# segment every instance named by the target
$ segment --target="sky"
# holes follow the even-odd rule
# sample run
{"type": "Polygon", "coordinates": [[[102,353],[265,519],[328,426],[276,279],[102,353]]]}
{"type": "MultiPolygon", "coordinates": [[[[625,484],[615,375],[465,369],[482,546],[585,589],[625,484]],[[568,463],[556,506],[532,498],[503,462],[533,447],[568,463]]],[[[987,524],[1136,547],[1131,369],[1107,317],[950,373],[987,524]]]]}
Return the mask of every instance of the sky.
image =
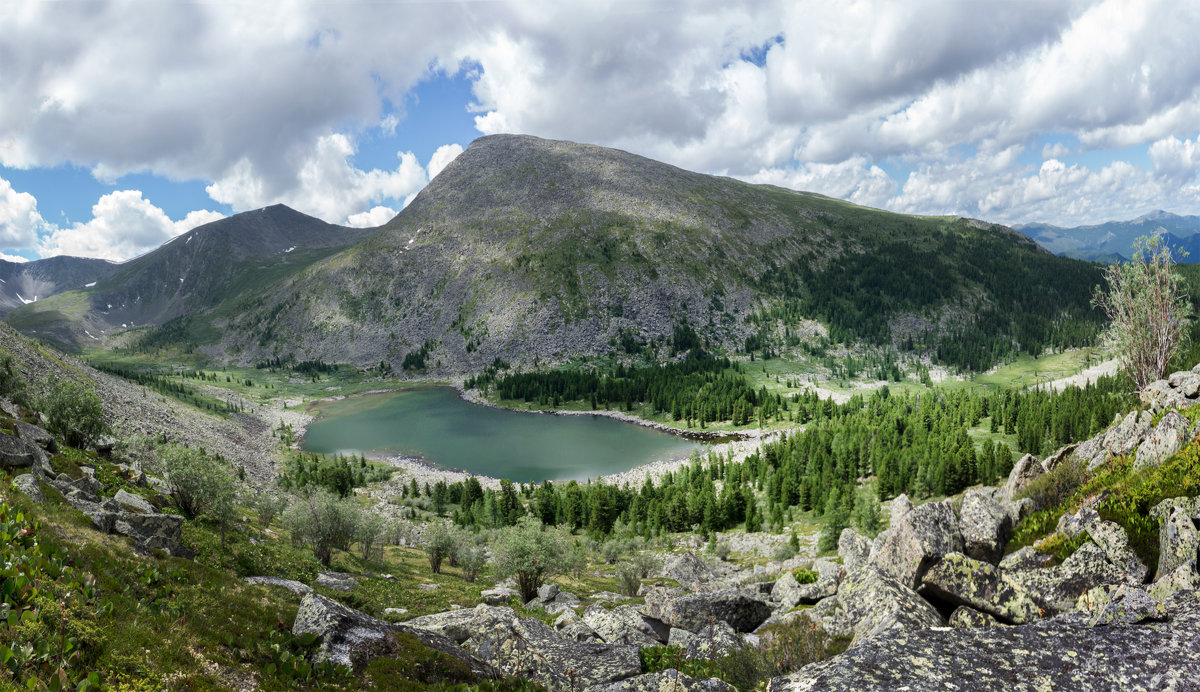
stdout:
{"type": "Polygon", "coordinates": [[[795,0],[745,3],[739,0],[492,1],[0,0],[0,258],[18,260],[65,254],[126,260],[194,227],[239,212],[280,202],[338,225],[373,226],[387,222],[474,139],[485,134],[520,133],[617,147],[692,170],[823,193],[864,205],[907,213],[968,216],[1008,224],[1043,222],[1067,226],[1128,219],[1159,209],[1181,214],[1200,214],[1200,2],[1173,0],[795,0]]]}

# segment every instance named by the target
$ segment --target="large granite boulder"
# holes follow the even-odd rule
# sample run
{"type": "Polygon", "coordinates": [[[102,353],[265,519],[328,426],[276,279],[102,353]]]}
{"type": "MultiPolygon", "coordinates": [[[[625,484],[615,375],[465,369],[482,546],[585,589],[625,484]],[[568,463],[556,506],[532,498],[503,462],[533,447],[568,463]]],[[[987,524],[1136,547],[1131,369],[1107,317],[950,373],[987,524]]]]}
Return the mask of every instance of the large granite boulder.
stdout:
{"type": "Polygon", "coordinates": [[[119,489],[113,498],[123,510],[137,513],[148,514],[155,513],[158,511],[156,507],[143,497],[129,492],[123,489],[119,489]]]}
{"type": "Polygon", "coordinates": [[[1000,569],[1007,571],[1036,569],[1048,566],[1053,559],[1051,555],[1043,553],[1029,546],[1025,546],[1004,557],[999,564],[1000,569]]]}
{"type": "Polygon", "coordinates": [[[1001,627],[1006,626],[991,615],[966,606],[958,606],[948,619],[949,626],[955,628],[980,628],[1001,627]]]}
{"type": "Polygon", "coordinates": [[[1001,579],[1016,589],[1022,589],[1041,607],[1047,616],[1073,611],[1080,596],[1099,585],[1125,583],[1126,573],[1110,562],[1101,548],[1093,543],[1085,543],[1060,565],[1036,569],[1001,571],[1001,579]]]}
{"type": "Polygon", "coordinates": [[[463,646],[504,675],[530,679],[552,690],[582,689],[589,686],[614,682],[638,675],[642,670],[637,647],[576,641],[562,636],[548,625],[536,619],[508,617],[493,612],[483,614],[472,636],[463,646]]]}
{"type": "Polygon", "coordinates": [[[514,597],[519,597],[519,592],[514,589],[502,586],[498,586],[491,589],[482,590],[480,594],[482,600],[485,604],[493,606],[498,606],[506,604],[514,597]]]}
{"type": "Polygon", "coordinates": [[[1173,612],[1171,621],[1115,627],[1090,627],[1076,617],[1066,617],[1019,627],[917,630],[871,639],[832,659],[810,665],[793,674],[771,679],[767,692],[879,692],[901,690],[915,692],[956,689],[995,690],[1179,690],[1192,689],[1200,676],[1200,607],[1193,601],[1173,612]]]}
{"type": "Polygon", "coordinates": [[[936,609],[913,590],[876,567],[869,566],[848,576],[842,583],[837,596],[848,620],[854,623],[854,639],[856,643],[900,629],[907,629],[942,626],[946,623],[936,609]]]}
{"type": "Polygon", "coordinates": [[[994,497],[990,489],[974,488],[965,491],[960,511],[960,528],[963,540],[965,554],[975,559],[994,564],[999,562],[1011,531],[1012,521],[1006,510],[994,497]]]}
{"type": "Polygon", "coordinates": [[[1035,621],[1040,617],[1040,608],[1023,588],[1001,580],[999,571],[989,563],[980,561],[958,553],[951,553],[943,558],[925,574],[920,593],[931,600],[955,606],[967,606],[991,615],[1008,624],[1023,624],[1035,621]]]}
{"type": "Polygon", "coordinates": [[[1149,512],[1150,516],[1161,522],[1166,521],[1171,512],[1178,509],[1195,521],[1200,521],[1200,497],[1189,497],[1181,496],[1163,500],[1154,506],[1149,512]]]}
{"type": "Polygon", "coordinates": [[[869,558],[871,547],[871,541],[857,532],[852,528],[845,528],[840,535],[838,545],[838,553],[847,572],[855,571],[866,565],[869,558]]]}
{"type": "Polygon", "coordinates": [[[1188,398],[1171,386],[1169,380],[1157,380],[1147,385],[1139,394],[1139,398],[1143,405],[1152,413],[1157,413],[1166,409],[1184,407],[1191,403],[1188,398]]]}
{"type": "Polygon", "coordinates": [[[1158,466],[1179,451],[1190,438],[1191,423],[1182,415],[1176,411],[1169,411],[1163,417],[1153,431],[1148,434],[1138,448],[1134,464],[1135,470],[1158,466]]]}
{"type": "Polygon", "coordinates": [[[1105,432],[1101,432],[1089,440],[1079,444],[1074,453],[1075,458],[1090,471],[1113,460],[1113,453],[1104,446],[1105,432]]]}
{"type": "Polygon", "coordinates": [[[718,678],[696,679],[681,673],[673,667],[659,672],[641,675],[617,682],[589,687],[585,692],[736,692],[736,688],[718,678]]]}
{"type": "Polygon", "coordinates": [[[683,654],[685,659],[693,659],[716,660],[744,647],[745,644],[740,636],[727,624],[723,622],[715,622],[700,629],[688,641],[683,654]]]}
{"type": "Polygon", "coordinates": [[[820,628],[830,637],[848,639],[854,636],[855,623],[851,618],[837,596],[831,596],[816,603],[812,608],[798,612],[820,628]]]}
{"type": "Polygon", "coordinates": [[[18,476],[13,480],[13,485],[15,489],[29,497],[34,502],[40,504],[45,502],[45,496],[41,488],[39,479],[33,474],[26,473],[18,476]]]}
{"type": "Polygon", "coordinates": [[[322,572],[317,575],[317,581],[318,585],[337,591],[344,592],[351,592],[357,584],[357,579],[353,574],[340,572],[334,572],[322,572]]]}
{"type": "Polygon", "coordinates": [[[477,628],[482,616],[493,612],[497,616],[515,617],[515,613],[509,608],[501,607],[495,608],[484,605],[474,608],[466,608],[441,612],[409,619],[404,624],[409,627],[437,634],[460,644],[470,638],[477,628]]]}
{"type": "Polygon", "coordinates": [[[813,563],[813,571],[817,572],[817,582],[803,584],[799,583],[790,571],[774,583],[771,592],[771,598],[779,603],[780,610],[789,610],[801,604],[812,604],[837,593],[838,585],[841,573],[841,566],[827,560],[819,559],[813,563]]]}
{"type": "Polygon", "coordinates": [[[1177,568],[1172,572],[1161,577],[1155,582],[1149,586],[1148,591],[1151,597],[1160,602],[1166,602],[1180,593],[1191,593],[1200,591],[1200,574],[1197,570],[1197,562],[1194,560],[1177,568]]]}
{"type": "Polygon", "coordinates": [[[494,677],[493,668],[458,646],[453,641],[434,633],[384,621],[372,617],[314,593],[304,596],[291,632],[296,635],[311,633],[320,638],[317,660],[328,661],[360,669],[373,658],[388,655],[391,651],[396,633],[411,633],[421,644],[460,661],[475,674],[484,677],[494,677]]]}
{"type": "Polygon", "coordinates": [[[688,594],[668,599],[654,604],[648,596],[642,613],[669,625],[694,632],[715,621],[724,621],[739,632],[751,632],[771,615],[771,607],[763,599],[733,587],[717,591],[688,594]]]}
{"type": "Polygon", "coordinates": [[[1000,491],[1000,501],[1007,503],[1014,501],[1019,494],[1035,480],[1045,473],[1045,469],[1037,458],[1030,454],[1026,454],[1014,464],[1009,476],[1000,491]]]}
{"type": "Polygon", "coordinates": [[[1175,372],[1168,376],[1167,381],[1169,385],[1185,398],[1195,399],[1200,392],[1200,373],[1193,370],[1175,372]]]}
{"type": "Polygon", "coordinates": [[[39,465],[44,456],[44,452],[37,446],[15,436],[0,432],[0,468],[26,468],[31,469],[39,465]]]}
{"type": "Polygon", "coordinates": [[[1126,456],[1131,454],[1137,449],[1141,442],[1150,431],[1153,417],[1151,413],[1147,411],[1131,412],[1117,425],[1109,429],[1105,434],[1103,442],[1104,448],[1108,450],[1112,456],[1126,456]]]}
{"type": "Polygon", "coordinates": [[[664,563],[660,575],[674,580],[682,586],[690,590],[696,590],[707,582],[715,580],[719,577],[704,560],[691,551],[669,557],[664,563]]]}
{"type": "Polygon", "coordinates": [[[19,420],[15,422],[15,427],[14,431],[17,437],[29,443],[36,445],[50,454],[54,454],[58,452],[59,448],[55,437],[50,433],[42,428],[35,425],[19,420]]]}
{"type": "Polygon", "coordinates": [[[631,605],[618,606],[610,610],[596,603],[586,609],[581,620],[607,642],[643,647],[660,645],[667,641],[669,629],[656,622],[653,623],[631,605]]]}
{"type": "Polygon", "coordinates": [[[286,589],[296,595],[303,596],[314,592],[310,586],[299,581],[266,576],[251,576],[243,578],[246,583],[254,585],[264,585],[277,586],[286,589]]]}
{"type": "Polygon", "coordinates": [[[943,556],[949,553],[962,551],[963,543],[958,524],[958,518],[949,502],[931,502],[914,508],[899,519],[898,523],[880,534],[872,548],[869,560],[870,564],[882,570],[911,589],[917,589],[925,572],[943,556]]]}
{"type": "Polygon", "coordinates": [[[1200,532],[1190,514],[1181,508],[1174,507],[1160,526],[1159,557],[1155,580],[1173,572],[1181,566],[1196,560],[1200,550],[1200,532]]]}
{"type": "Polygon", "coordinates": [[[1148,621],[1162,621],[1167,619],[1166,607],[1163,603],[1154,599],[1143,588],[1122,585],[1117,587],[1107,586],[1097,587],[1081,598],[1081,611],[1089,615],[1088,624],[1094,627],[1116,625],[1133,625],[1148,621]]]}
{"type": "Polygon", "coordinates": [[[1127,533],[1124,528],[1114,522],[1101,520],[1096,516],[1093,520],[1086,520],[1085,528],[1091,538],[1103,551],[1109,562],[1123,571],[1125,583],[1135,585],[1144,583],[1149,575],[1150,570],[1130,547],[1127,533]]]}
{"type": "Polygon", "coordinates": [[[907,494],[902,493],[891,501],[889,505],[889,526],[896,526],[905,515],[913,509],[913,505],[907,494]]]}

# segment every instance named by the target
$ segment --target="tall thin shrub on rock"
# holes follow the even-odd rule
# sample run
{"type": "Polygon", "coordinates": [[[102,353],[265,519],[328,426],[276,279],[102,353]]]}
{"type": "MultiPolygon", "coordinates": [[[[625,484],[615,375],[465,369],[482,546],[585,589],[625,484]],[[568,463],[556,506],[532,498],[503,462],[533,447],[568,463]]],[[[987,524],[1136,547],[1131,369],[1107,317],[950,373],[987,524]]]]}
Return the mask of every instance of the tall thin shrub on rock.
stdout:
{"type": "Polygon", "coordinates": [[[1185,282],[1173,269],[1175,264],[1169,248],[1157,237],[1141,237],[1134,243],[1134,256],[1129,262],[1113,264],[1104,271],[1108,290],[1095,289],[1093,304],[1102,309],[1112,322],[1106,337],[1116,350],[1122,366],[1138,392],[1149,384],[1165,376],[1171,358],[1186,342],[1191,314],[1185,282]]]}

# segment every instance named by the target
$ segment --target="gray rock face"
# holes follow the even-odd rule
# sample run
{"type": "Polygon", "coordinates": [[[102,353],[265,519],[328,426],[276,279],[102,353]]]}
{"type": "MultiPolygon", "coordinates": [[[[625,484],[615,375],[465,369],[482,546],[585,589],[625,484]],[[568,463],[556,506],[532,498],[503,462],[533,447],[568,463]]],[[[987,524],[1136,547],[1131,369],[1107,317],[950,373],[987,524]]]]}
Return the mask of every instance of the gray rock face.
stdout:
{"type": "Polygon", "coordinates": [[[889,526],[896,526],[906,514],[913,509],[913,505],[907,494],[902,493],[891,501],[889,507],[889,526]]]}
{"type": "Polygon", "coordinates": [[[953,553],[944,557],[925,575],[921,593],[932,599],[958,606],[967,606],[985,612],[1009,624],[1024,624],[1040,618],[1040,608],[1022,587],[1001,580],[999,571],[989,563],[979,561],[958,553],[953,553]]]}
{"type": "Polygon", "coordinates": [[[772,608],[763,600],[737,589],[724,589],[717,591],[688,594],[668,600],[657,607],[651,606],[650,599],[647,599],[645,614],[672,626],[695,632],[715,621],[726,622],[738,632],[751,632],[770,616],[772,608]]]}
{"type": "Polygon", "coordinates": [[[975,488],[965,492],[960,510],[960,528],[963,540],[965,554],[975,559],[994,564],[999,562],[1011,531],[1011,518],[1000,503],[987,490],[975,488]]]}
{"type": "Polygon", "coordinates": [[[119,489],[114,497],[116,501],[122,508],[133,512],[147,514],[156,513],[157,509],[148,501],[140,496],[128,492],[123,489],[119,489]]]}
{"type": "Polygon", "coordinates": [[[1103,551],[1109,562],[1123,571],[1125,583],[1135,585],[1144,583],[1149,575],[1150,570],[1130,547],[1127,534],[1121,526],[1111,521],[1101,521],[1096,518],[1086,522],[1085,527],[1090,537],[1103,551]]]}
{"type": "Polygon", "coordinates": [[[1099,587],[1093,592],[1102,592],[1091,599],[1089,626],[1096,627],[1114,625],[1133,625],[1148,621],[1163,621],[1167,619],[1166,607],[1162,603],[1154,599],[1142,588],[1124,585],[1117,587],[1099,587]]]}
{"type": "Polygon", "coordinates": [[[38,446],[47,452],[51,454],[57,453],[59,450],[57,442],[53,435],[47,431],[37,426],[18,420],[15,424],[15,430],[16,436],[27,442],[38,446]]]}
{"type": "Polygon", "coordinates": [[[1190,437],[1190,422],[1182,415],[1176,411],[1169,411],[1146,437],[1139,447],[1135,458],[1134,469],[1141,469],[1158,466],[1180,450],[1190,437]]]}
{"type": "Polygon", "coordinates": [[[1200,610],[1193,601],[1167,622],[1118,627],[1089,627],[1075,618],[1062,618],[1021,627],[962,629],[932,629],[904,632],[867,641],[830,660],[807,666],[798,673],[773,679],[768,686],[768,692],[879,692],[905,689],[913,692],[954,689],[993,690],[1188,690],[1200,677],[1200,610]]]}
{"type": "Polygon", "coordinates": [[[704,560],[692,552],[686,552],[666,559],[661,572],[661,576],[675,580],[681,585],[690,590],[695,590],[705,583],[716,579],[719,577],[704,560]]]}
{"type": "Polygon", "coordinates": [[[1108,561],[1102,549],[1092,543],[1086,543],[1060,565],[1038,569],[1018,570],[1001,573],[1001,579],[1016,588],[1023,588],[1044,611],[1047,616],[1073,611],[1079,597],[1091,589],[1104,584],[1119,584],[1125,581],[1125,572],[1108,561]]]}
{"type": "Polygon", "coordinates": [[[1176,497],[1163,500],[1150,510],[1150,516],[1162,522],[1166,521],[1169,515],[1173,510],[1178,509],[1194,520],[1200,520],[1200,497],[1196,498],[1182,497],[1176,497]]]}
{"type": "Polygon", "coordinates": [[[1000,569],[1005,571],[1026,570],[1046,567],[1053,560],[1051,556],[1040,552],[1029,546],[1025,546],[1004,557],[999,564],[1000,569]]]}
{"type": "Polygon", "coordinates": [[[1003,502],[1012,502],[1020,492],[1036,479],[1045,473],[1045,469],[1037,458],[1030,454],[1026,454],[1014,464],[1009,476],[1001,489],[1000,498],[1003,502]]]}
{"type": "Polygon", "coordinates": [[[256,585],[268,585],[279,586],[287,589],[293,593],[302,596],[313,592],[311,587],[298,581],[264,576],[244,577],[245,582],[256,585]]]}
{"type": "Polygon", "coordinates": [[[1155,581],[1173,572],[1181,566],[1196,560],[1200,550],[1200,534],[1191,516],[1181,508],[1173,508],[1160,527],[1160,552],[1155,581]]]}
{"type": "Polygon", "coordinates": [[[820,601],[811,608],[800,613],[819,627],[831,637],[848,639],[853,637],[855,624],[836,595],[820,601]]]}
{"type": "Polygon", "coordinates": [[[980,628],[1001,627],[1006,626],[995,618],[988,614],[966,606],[960,606],[953,611],[948,621],[949,626],[956,628],[980,628]]]}
{"type": "MultiPolygon", "coordinates": [[[[413,628],[434,633],[460,644],[470,638],[477,627],[481,617],[481,611],[477,609],[451,610],[413,618],[405,622],[407,626],[413,628]]],[[[509,608],[494,608],[495,615],[515,617],[515,613],[509,608]]],[[[490,607],[481,606],[491,611],[490,607]]]]}
{"type": "Polygon", "coordinates": [[[581,620],[607,642],[641,647],[662,645],[670,634],[665,631],[661,637],[658,631],[636,608],[626,605],[609,610],[597,604],[586,608],[581,620]]]}
{"type": "Polygon", "coordinates": [[[1180,371],[1170,374],[1167,379],[1168,384],[1184,397],[1189,398],[1196,398],[1200,391],[1200,373],[1192,371],[1180,371]]]}
{"type": "Polygon", "coordinates": [[[868,562],[912,589],[917,588],[925,572],[941,557],[952,552],[961,552],[963,548],[962,538],[958,526],[958,519],[948,502],[935,502],[918,506],[903,516],[898,523],[882,533],[873,548],[868,562]]]}
{"type": "Polygon", "coordinates": [[[391,635],[402,632],[412,634],[425,646],[462,661],[476,674],[485,677],[494,677],[492,668],[445,638],[433,633],[383,621],[347,607],[311,592],[302,601],[292,631],[296,635],[310,633],[320,637],[320,647],[317,654],[318,660],[326,660],[360,669],[373,658],[388,653],[388,643],[391,635]]]}
{"type": "Polygon", "coordinates": [[[735,692],[736,688],[717,678],[712,678],[701,680],[690,677],[671,668],[659,672],[641,675],[618,682],[590,687],[586,692],[735,692]]]}
{"type": "Polygon", "coordinates": [[[1166,602],[1177,594],[1181,593],[1195,592],[1200,590],[1200,573],[1198,573],[1196,560],[1179,567],[1172,572],[1160,578],[1153,584],[1149,586],[1148,592],[1152,598],[1160,602],[1166,602]]]}
{"type": "Polygon", "coordinates": [[[945,622],[935,608],[905,584],[896,580],[878,568],[869,566],[850,575],[842,582],[837,598],[843,607],[848,620],[855,623],[854,638],[856,643],[882,635],[894,636],[893,630],[943,626],[945,622]]]}
{"type": "Polygon", "coordinates": [[[1075,458],[1085,465],[1089,471],[1109,462],[1113,459],[1113,455],[1104,445],[1105,433],[1101,432],[1094,437],[1080,444],[1075,451],[1075,458]]]}
{"type": "Polygon", "coordinates": [[[800,604],[812,604],[837,593],[841,570],[840,566],[827,560],[821,559],[814,562],[813,569],[819,575],[815,583],[799,584],[790,571],[777,580],[771,590],[771,598],[779,603],[782,610],[789,610],[800,604]]]}
{"type": "Polygon", "coordinates": [[[26,495],[34,502],[40,504],[45,502],[45,496],[41,489],[39,479],[32,474],[26,474],[18,475],[13,482],[13,486],[20,492],[26,495]]]}
{"type": "Polygon", "coordinates": [[[871,543],[868,539],[851,528],[845,528],[839,537],[838,550],[838,555],[842,558],[844,566],[847,572],[852,572],[866,565],[870,555],[871,543]]]}
{"type": "Polygon", "coordinates": [[[581,620],[569,624],[559,630],[562,637],[577,642],[592,642],[603,643],[604,640],[591,628],[581,620]]]}
{"type": "Polygon", "coordinates": [[[481,596],[483,600],[487,605],[498,606],[508,603],[512,597],[520,595],[515,589],[499,586],[498,587],[481,591],[481,596]]]}
{"type": "Polygon", "coordinates": [[[684,647],[696,636],[692,632],[678,628],[672,627],[669,631],[667,646],[684,647]]]}
{"type": "Polygon", "coordinates": [[[716,660],[746,646],[741,637],[727,624],[723,622],[717,622],[706,626],[696,632],[685,647],[684,658],[692,659],[716,660]]]}
{"type": "Polygon", "coordinates": [[[799,603],[799,591],[800,585],[791,572],[785,572],[775,583],[771,591],[771,598],[780,604],[780,609],[785,610],[789,610],[799,603]]]}
{"type": "Polygon", "coordinates": [[[17,468],[32,468],[42,459],[42,453],[35,445],[29,444],[20,438],[0,432],[0,467],[17,468]]]}
{"type": "Polygon", "coordinates": [[[1157,413],[1165,409],[1183,407],[1190,403],[1186,397],[1171,386],[1168,380],[1158,380],[1147,385],[1139,394],[1139,398],[1143,405],[1153,413],[1157,413]]]}
{"type": "Polygon", "coordinates": [[[576,641],[562,636],[544,623],[534,619],[498,616],[494,611],[483,614],[476,630],[464,646],[502,674],[531,679],[552,690],[579,689],[633,677],[642,671],[637,647],[576,641]]]}
{"type": "Polygon", "coordinates": [[[1060,448],[1056,451],[1043,459],[1041,463],[1042,467],[1045,472],[1049,472],[1065,461],[1073,457],[1079,445],[1077,443],[1070,444],[1060,448]]]}
{"type": "Polygon", "coordinates": [[[1133,453],[1151,428],[1152,414],[1144,410],[1140,415],[1136,412],[1131,412],[1115,427],[1108,430],[1104,436],[1103,445],[1113,456],[1125,456],[1133,453]]]}

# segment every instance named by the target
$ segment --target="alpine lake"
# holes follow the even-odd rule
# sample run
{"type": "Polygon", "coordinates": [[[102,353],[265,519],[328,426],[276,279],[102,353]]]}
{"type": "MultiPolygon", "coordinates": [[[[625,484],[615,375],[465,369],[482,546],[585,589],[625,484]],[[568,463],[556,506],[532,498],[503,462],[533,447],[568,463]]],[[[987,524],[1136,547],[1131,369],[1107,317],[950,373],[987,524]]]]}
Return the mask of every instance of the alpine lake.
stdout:
{"type": "Polygon", "coordinates": [[[545,480],[582,480],[620,472],[654,461],[685,458],[705,445],[657,430],[601,416],[583,415],[537,415],[482,406],[462,400],[454,389],[447,387],[429,387],[360,396],[320,403],[318,419],[308,426],[303,441],[303,450],[325,454],[365,454],[372,457],[389,456],[415,457],[435,466],[521,482],[539,482],[545,480]]]}

